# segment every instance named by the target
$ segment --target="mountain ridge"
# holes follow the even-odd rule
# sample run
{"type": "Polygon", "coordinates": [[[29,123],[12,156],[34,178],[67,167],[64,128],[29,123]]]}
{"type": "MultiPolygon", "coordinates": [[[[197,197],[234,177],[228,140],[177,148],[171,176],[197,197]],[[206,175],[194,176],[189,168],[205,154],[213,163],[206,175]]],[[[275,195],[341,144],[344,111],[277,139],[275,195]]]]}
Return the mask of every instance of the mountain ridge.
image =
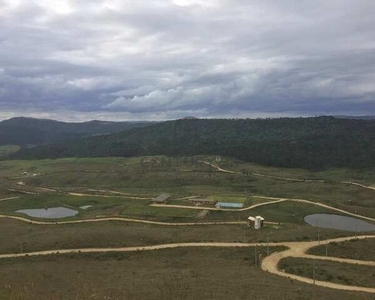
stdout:
{"type": "Polygon", "coordinates": [[[45,144],[66,141],[80,138],[87,135],[109,134],[112,133],[127,130],[138,127],[148,126],[156,122],[113,122],[93,120],[88,122],[70,123],[47,119],[42,119],[23,117],[17,117],[9,119],[0,122],[0,145],[20,145],[20,146],[45,144]]]}
{"type": "Polygon", "coordinates": [[[189,119],[169,121],[142,128],[134,128],[130,130],[111,134],[92,137],[86,137],[65,143],[59,143],[27,149],[22,149],[12,157],[24,159],[58,158],[63,157],[90,157],[159,155],[182,156],[208,154],[222,155],[266,165],[285,167],[319,168],[340,167],[361,168],[375,166],[375,120],[365,120],[339,119],[332,117],[313,117],[307,118],[249,119],[189,119]]]}

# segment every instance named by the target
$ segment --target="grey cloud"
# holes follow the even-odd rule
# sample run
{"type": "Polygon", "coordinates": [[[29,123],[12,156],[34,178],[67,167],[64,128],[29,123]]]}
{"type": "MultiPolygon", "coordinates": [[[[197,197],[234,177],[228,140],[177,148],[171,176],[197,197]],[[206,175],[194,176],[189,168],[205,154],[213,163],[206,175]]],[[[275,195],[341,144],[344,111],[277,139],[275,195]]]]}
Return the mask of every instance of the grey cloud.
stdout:
{"type": "Polygon", "coordinates": [[[13,1],[0,1],[0,108],[7,116],[12,112],[57,116],[58,112],[67,117],[69,111],[78,115],[107,116],[114,119],[120,115],[126,118],[166,118],[195,114],[201,116],[227,116],[231,114],[245,116],[285,115],[344,114],[368,114],[375,107],[375,41],[375,2],[366,0],[354,1],[345,0],[317,1],[298,1],[192,0],[122,1],[118,0],[70,1],[20,0],[18,5],[13,1]]]}

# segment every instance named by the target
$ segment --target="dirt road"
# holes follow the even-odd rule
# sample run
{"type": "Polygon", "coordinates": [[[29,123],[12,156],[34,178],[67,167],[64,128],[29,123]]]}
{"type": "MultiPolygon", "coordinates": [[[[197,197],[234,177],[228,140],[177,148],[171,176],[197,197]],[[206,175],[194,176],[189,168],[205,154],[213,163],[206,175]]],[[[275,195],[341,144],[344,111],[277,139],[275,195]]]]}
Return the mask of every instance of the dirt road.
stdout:
{"type": "MultiPolygon", "coordinates": [[[[361,261],[348,259],[344,259],[332,257],[323,257],[305,254],[309,249],[315,246],[322,245],[332,242],[341,242],[353,239],[358,239],[375,238],[375,235],[366,235],[367,236],[337,238],[317,242],[291,242],[269,243],[268,246],[281,246],[288,247],[288,250],[274,253],[264,258],[261,263],[262,270],[276,275],[289,278],[306,283],[334,289],[353,291],[358,291],[370,293],[375,293],[375,288],[369,288],[357,286],[351,286],[315,280],[291,274],[287,274],[277,268],[281,259],[288,257],[295,257],[321,259],[352,264],[358,264],[375,267],[375,262],[371,261],[361,261]]],[[[191,247],[195,248],[202,247],[256,247],[267,246],[267,243],[229,243],[208,242],[204,243],[182,243],[164,244],[149,246],[126,247],[116,248],[87,248],[50,250],[24,253],[6,254],[0,255],[0,259],[53,255],[62,254],[99,253],[122,252],[147,251],[191,247]]]]}
{"type": "Polygon", "coordinates": [[[6,198],[0,199],[0,202],[5,201],[16,199],[21,198],[19,197],[10,197],[6,198]]]}
{"type": "Polygon", "coordinates": [[[72,196],[83,197],[93,197],[110,198],[121,198],[132,199],[147,200],[151,200],[152,198],[141,197],[127,196],[120,196],[114,195],[112,196],[108,195],[90,194],[83,193],[69,192],[68,194],[72,196]]]}
{"type": "Polygon", "coordinates": [[[305,203],[322,207],[339,212],[344,214],[363,219],[370,221],[375,222],[375,218],[368,217],[358,214],[349,212],[345,210],[336,208],[322,203],[310,201],[310,200],[301,199],[289,198],[265,197],[267,196],[255,196],[258,198],[262,198],[272,200],[276,200],[274,201],[280,200],[296,202],[305,203]]]}
{"type": "MultiPolygon", "coordinates": [[[[166,226],[193,226],[216,225],[243,225],[247,223],[244,221],[224,222],[226,221],[220,222],[221,221],[215,222],[190,222],[178,223],[168,222],[154,221],[138,219],[134,219],[118,217],[108,217],[85,219],[80,220],[62,221],[40,221],[29,219],[25,217],[21,217],[9,215],[0,215],[0,218],[5,218],[12,219],[36,225],[54,225],[75,224],[97,222],[117,221],[124,222],[142,223],[146,224],[166,226]]],[[[267,222],[270,224],[277,224],[279,223],[267,222]]]]}
{"type": "Polygon", "coordinates": [[[355,286],[351,286],[328,282],[311,279],[292,274],[285,273],[277,268],[281,259],[289,257],[296,257],[310,259],[317,259],[352,264],[357,264],[374,267],[375,265],[375,261],[363,261],[325,256],[320,256],[305,254],[309,249],[320,245],[324,245],[333,242],[342,242],[355,239],[375,238],[375,235],[364,235],[366,236],[352,237],[346,237],[326,240],[318,242],[300,242],[280,243],[280,244],[289,248],[288,250],[274,253],[264,258],[261,264],[262,270],[280,276],[289,278],[306,283],[335,289],[353,291],[358,291],[370,293],[375,293],[375,288],[371,288],[355,286]]]}
{"type": "Polygon", "coordinates": [[[242,211],[246,211],[251,210],[255,208],[267,205],[283,202],[288,201],[288,199],[283,199],[279,198],[279,199],[267,202],[255,204],[251,206],[239,209],[227,209],[219,208],[194,206],[166,204],[151,204],[150,206],[158,207],[171,208],[193,209],[198,210],[222,211],[233,212],[242,211]]]}
{"type": "MultiPolygon", "coordinates": [[[[258,173],[253,173],[252,171],[251,175],[261,177],[269,178],[273,179],[286,181],[301,182],[316,182],[323,183],[327,182],[327,180],[321,179],[302,179],[283,177],[277,176],[258,173]]],[[[223,172],[233,174],[242,174],[244,173],[238,172],[237,172],[225,169],[222,168],[217,165],[204,161],[197,161],[211,166],[217,170],[223,172]]],[[[375,190],[375,187],[362,184],[356,182],[348,181],[337,181],[338,183],[354,185],[363,188],[373,190],[375,190]]]]}

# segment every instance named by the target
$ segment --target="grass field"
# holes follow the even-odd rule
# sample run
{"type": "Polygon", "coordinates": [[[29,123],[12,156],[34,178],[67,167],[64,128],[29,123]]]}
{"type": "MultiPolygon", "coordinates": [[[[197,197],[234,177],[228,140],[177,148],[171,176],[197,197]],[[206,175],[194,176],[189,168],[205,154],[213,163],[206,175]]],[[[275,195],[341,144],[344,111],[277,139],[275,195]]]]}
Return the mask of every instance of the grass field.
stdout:
{"type": "Polygon", "coordinates": [[[371,287],[375,287],[375,268],[373,267],[342,263],[327,261],[298,258],[286,258],[280,261],[279,267],[287,273],[295,274],[304,277],[313,278],[313,270],[315,266],[315,279],[318,280],[333,282],[348,285],[371,287]]]}
{"type": "MultiPolygon", "coordinates": [[[[27,252],[42,250],[99,247],[116,247],[150,245],[162,243],[193,242],[256,242],[300,241],[317,240],[317,229],[308,226],[284,225],[277,227],[266,226],[261,230],[250,229],[245,225],[219,225],[183,226],[176,227],[131,223],[114,221],[109,222],[55,225],[34,225],[10,219],[0,219],[0,240],[5,242],[0,244],[0,253],[18,253],[22,251],[27,252]]],[[[319,232],[321,239],[343,236],[343,231],[331,230],[323,230],[319,232]]]]}
{"type": "MultiPolygon", "coordinates": [[[[106,299],[122,300],[127,299],[159,299],[163,300],[182,299],[247,299],[251,298],[292,300],[307,299],[335,299],[348,300],[357,299],[368,300],[373,299],[372,295],[352,292],[344,292],[321,288],[291,281],[287,279],[265,273],[254,265],[254,248],[225,249],[204,248],[200,249],[180,249],[120,254],[104,254],[33,257],[21,259],[0,260],[0,278],[2,283],[3,299],[9,299],[11,294],[21,294],[20,298],[13,299],[106,299]]],[[[265,249],[258,249],[264,254],[265,249]]]]}
{"type": "MultiPolygon", "coordinates": [[[[258,166],[227,159],[223,166],[229,165],[233,169],[239,171],[249,167],[252,172],[259,172],[279,176],[303,178],[324,178],[329,182],[292,182],[248,175],[227,174],[215,171],[211,166],[196,162],[188,165],[180,164],[165,164],[149,166],[142,164],[142,158],[72,158],[68,159],[33,161],[0,161],[0,193],[6,193],[9,187],[14,187],[17,181],[21,180],[26,183],[26,189],[38,186],[51,187],[60,191],[90,189],[109,189],[144,196],[152,197],[164,192],[168,192],[175,198],[191,196],[208,197],[219,201],[244,202],[252,196],[261,195],[275,197],[299,198],[322,202],[337,207],[375,217],[375,206],[373,202],[375,191],[347,184],[338,183],[342,180],[354,180],[368,184],[375,182],[375,176],[373,171],[362,171],[339,169],[314,172],[296,169],[282,169],[258,166]],[[359,180],[360,173],[367,181],[359,180]]],[[[195,161],[202,159],[196,156],[195,161]]]]}
{"type": "MultiPolygon", "coordinates": [[[[0,202],[0,214],[26,216],[14,212],[21,209],[57,207],[62,206],[79,211],[77,216],[62,220],[74,220],[110,216],[171,222],[244,221],[251,215],[262,215],[266,220],[278,223],[266,226],[260,230],[249,229],[246,225],[204,225],[184,227],[175,227],[114,221],[108,222],[56,225],[33,225],[15,220],[0,217],[0,253],[15,253],[30,251],[77,248],[139,246],[183,242],[242,242],[305,241],[355,235],[351,232],[314,228],[305,224],[303,218],[311,213],[333,213],[328,209],[298,202],[285,202],[259,207],[250,211],[211,211],[203,218],[197,217],[201,210],[149,206],[152,198],[164,192],[171,194],[171,204],[189,205],[187,201],[177,199],[193,196],[227,202],[241,202],[246,206],[271,201],[257,196],[300,198],[320,202],[375,218],[375,191],[338,182],[345,180],[353,180],[366,184],[375,184],[375,173],[370,170],[355,170],[337,169],[312,172],[304,170],[274,168],[245,163],[228,158],[222,158],[221,166],[242,173],[234,174],[219,172],[212,167],[196,161],[211,158],[193,157],[193,163],[182,163],[175,158],[158,157],[155,164],[144,163],[144,158],[78,158],[34,161],[0,161],[0,200],[9,197],[20,197],[0,202]],[[251,175],[251,173],[262,173],[274,176],[307,179],[324,179],[328,182],[295,182],[251,175]],[[83,210],[78,207],[92,204],[91,209],[83,210]],[[21,180],[25,185],[17,185],[21,180]]],[[[254,265],[254,249],[196,249],[190,248],[125,254],[69,255],[0,260],[0,299],[213,299],[247,299],[255,297],[261,299],[359,299],[374,299],[368,294],[343,292],[306,285],[265,273],[254,265]]],[[[330,244],[328,249],[330,255],[345,257],[345,253],[355,253],[352,258],[363,259],[374,259],[375,255],[372,250],[374,241],[356,241],[338,245],[330,244]]],[[[337,265],[322,265],[322,275],[338,281],[341,270],[337,265]]],[[[355,280],[367,285],[366,278],[373,278],[371,267],[355,280]]],[[[342,270],[343,279],[352,277],[363,270],[359,268],[354,271],[342,270]]],[[[308,275],[309,262],[297,261],[296,266],[308,275]]],[[[311,252],[325,255],[325,247],[317,247],[311,252]]]]}
{"type": "MultiPolygon", "coordinates": [[[[150,200],[135,199],[131,199],[124,197],[109,197],[58,195],[43,194],[41,195],[24,195],[19,198],[0,202],[0,212],[3,213],[24,216],[23,214],[15,213],[15,211],[22,209],[42,208],[63,206],[80,211],[77,216],[64,219],[82,219],[103,216],[122,216],[132,218],[165,221],[173,221],[196,222],[199,210],[168,207],[162,207],[150,206],[150,200]],[[93,207],[87,210],[83,210],[78,208],[85,205],[92,205],[93,207]]],[[[303,219],[307,214],[318,213],[331,213],[332,211],[328,209],[303,203],[291,202],[283,202],[266,206],[262,206],[249,211],[210,211],[203,221],[245,221],[251,215],[261,215],[269,221],[282,223],[305,224],[303,219]]],[[[250,203],[257,203],[259,199],[254,198],[250,203]]],[[[262,203],[267,201],[261,199],[262,203]]]]}
{"type": "Polygon", "coordinates": [[[290,202],[283,202],[266,206],[262,206],[254,209],[250,211],[237,211],[229,212],[217,211],[213,211],[208,215],[208,219],[213,220],[245,220],[250,215],[256,216],[257,215],[261,215],[267,220],[275,222],[290,223],[301,224],[305,224],[303,219],[305,215],[316,213],[331,213],[332,211],[325,208],[304,203],[290,202]]]}
{"type": "Polygon", "coordinates": [[[13,145],[3,145],[5,146],[0,146],[0,159],[3,159],[7,157],[11,154],[16,152],[19,151],[20,147],[21,146],[13,145]]]}
{"type": "Polygon", "coordinates": [[[280,168],[268,166],[264,166],[249,162],[245,162],[238,160],[228,158],[230,159],[225,159],[219,164],[224,168],[245,173],[258,173],[266,175],[291,178],[296,179],[321,179],[329,181],[337,181],[344,180],[342,181],[353,180],[364,184],[375,185],[375,173],[373,169],[358,169],[336,168],[321,170],[315,170],[317,171],[295,168],[280,168]]]}
{"type": "Polygon", "coordinates": [[[327,246],[321,246],[310,249],[309,253],[317,255],[325,255],[327,250],[329,256],[339,257],[346,258],[361,260],[370,260],[375,261],[375,239],[368,239],[366,240],[353,240],[345,242],[337,243],[331,243],[327,246]]]}

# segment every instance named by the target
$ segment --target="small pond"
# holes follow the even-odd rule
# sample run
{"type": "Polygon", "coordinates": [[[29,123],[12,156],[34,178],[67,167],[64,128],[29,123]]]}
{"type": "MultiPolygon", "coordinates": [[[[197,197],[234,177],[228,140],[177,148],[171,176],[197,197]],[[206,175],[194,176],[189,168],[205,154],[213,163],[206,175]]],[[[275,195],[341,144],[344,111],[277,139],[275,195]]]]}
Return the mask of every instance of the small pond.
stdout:
{"type": "Polygon", "coordinates": [[[350,217],[332,214],[310,214],[312,215],[307,215],[304,219],[305,222],[312,226],[316,227],[334,229],[350,231],[365,232],[375,231],[375,224],[370,223],[362,220],[350,217]]]}
{"type": "Polygon", "coordinates": [[[28,209],[20,210],[16,211],[16,212],[25,214],[32,217],[39,218],[54,219],[75,216],[78,214],[78,211],[63,207],[53,207],[55,208],[39,209],[28,209]]]}

